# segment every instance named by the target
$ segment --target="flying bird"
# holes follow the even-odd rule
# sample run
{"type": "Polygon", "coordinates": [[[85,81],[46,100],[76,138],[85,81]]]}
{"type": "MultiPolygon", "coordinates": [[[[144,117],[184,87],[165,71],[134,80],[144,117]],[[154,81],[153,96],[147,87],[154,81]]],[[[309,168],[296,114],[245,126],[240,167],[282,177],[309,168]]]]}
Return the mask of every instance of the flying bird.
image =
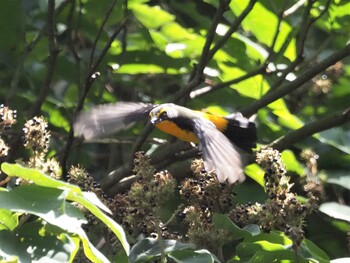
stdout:
{"type": "Polygon", "coordinates": [[[73,127],[76,134],[89,140],[127,129],[137,122],[149,118],[151,123],[164,132],[174,136],[181,140],[198,144],[201,151],[206,171],[211,172],[215,171],[219,182],[227,182],[230,184],[237,182],[243,182],[245,178],[243,171],[243,166],[241,154],[242,150],[249,152],[256,146],[257,136],[255,124],[240,113],[234,113],[224,117],[200,111],[193,110],[172,103],[158,104],[154,104],[134,102],[120,102],[113,104],[108,104],[96,106],[87,112],[83,112],[79,114],[73,127]]]}

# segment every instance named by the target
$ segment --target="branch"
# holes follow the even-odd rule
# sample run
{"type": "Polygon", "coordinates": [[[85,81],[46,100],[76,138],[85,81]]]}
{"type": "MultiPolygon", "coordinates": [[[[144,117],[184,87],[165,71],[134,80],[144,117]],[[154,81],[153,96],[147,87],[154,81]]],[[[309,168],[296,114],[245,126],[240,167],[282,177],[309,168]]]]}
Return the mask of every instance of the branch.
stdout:
{"type": "Polygon", "coordinates": [[[230,27],[228,31],[219,39],[213,48],[209,51],[208,58],[209,59],[213,58],[216,52],[224,45],[234,32],[236,32],[239,27],[241,24],[241,23],[250,12],[253,8],[257,0],[251,0],[247,6],[237,18],[234,22],[230,27]]]}
{"type": "Polygon", "coordinates": [[[310,123],[305,125],[301,128],[297,130],[291,132],[282,137],[279,138],[267,146],[281,151],[288,148],[294,144],[316,133],[338,126],[346,123],[350,121],[350,107],[344,110],[310,123]]]}
{"type": "Polygon", "coordinates": [[[313,67],[308,70],[303,74],[293,81],[281,86],[279,89],[271,90],[260,99],[246,107],[241,109],[241,113],[246,116],[250,116],[257,112],[260,109],[264,107],[278,99],[286,95],[299,88],[303,84],[315,76],[340,60],[350,55],[350,43],[342,49],[334,53],[319,63],[314,65],[313,67]]]}
{"type": "MultiPolygon", "coordinates": [[[[83,107],[84,101],[93,83],[98,75],[96,71],[102,60],[107,53],[112,43],[116,37],[121,31],[123,29],[127,19],[124,19],[113,32],[105,46],[101,52],[100,56],[98,57],[96,61],[90,68],[82,88],[83,92],[78,101],[75,114],[76,116],[83,107]]],[[[67,162],[70,150],[72,146],[74,139],[74,133],[72,123],[70,125],[70,130],[67,139],[66,145],[63,151],[60,164],[62,168],[62,173],[64,180],[67,175],[67,162]]]]}
{"type": "Polygon", "coordinates": [[[223,14],[227,9],[227,7],[230,1],[224,0],[220,0],[218,8],[214,16],[213,21],[207,33],[205,45],[204,45],[202,50],[200,59],[196,69],[197,73],[197,75],[199,75],[203,74],[203,71],[206,65],[210,59],[210,50],[211,44],[212,44],[216,33],[216,29],[223,15],[223,14]]]}
{"type": "Polygon", "coordinates": [[[57,56],[59,52],[58,48],[56,44],[56,35],[55,12],[55,0],[50,0],[48,1],[47,24],[48,47],[49,49],[49,57],[47,65],[47,72],[37,99],[32,108],[30,112],[32,117],[38,115],[40,112],[41,107],[49,92],[56,65],[57,56]]]}
{"type": "Polygon", "coordinates": [[[286,17],[297,11],[298,9],[304,5],[307,0],[300,0],[291,7],[285,11],[284,10],[283,16],[286,17]]]}
{"type": "Polygon", "coordinates": [[[110,15],[113,10],[115,5],[116,5],[117,0],[114,0],[111,4],[107,11],[105,16],[99,29],[96,37],[92,46],[92,48],[90,56],[89,65],[89,69],[92,67],[93,63],[93,61],[97,44],[98,41],[102,33],[104,27],[107,22],[110,15]]]}
{"type": "Polygon", "coordinates": [[[186,96],[196,87],[203,81],[203,71],[211,57],[209,56],[210,48],[215,36],[217,26],[221,19],[224,12],[225,12],[230,1],[228,0],[220,0],[220,2],[213,19],[213,21],[209,29],[206,37],[206,41],[204,45],[202,50],[200,59],[197,65],[193,69],[190,79],[187,85],[176,93],[172,95],[168,101],[171,102],[176,102],[182,98],[186,96]]]}

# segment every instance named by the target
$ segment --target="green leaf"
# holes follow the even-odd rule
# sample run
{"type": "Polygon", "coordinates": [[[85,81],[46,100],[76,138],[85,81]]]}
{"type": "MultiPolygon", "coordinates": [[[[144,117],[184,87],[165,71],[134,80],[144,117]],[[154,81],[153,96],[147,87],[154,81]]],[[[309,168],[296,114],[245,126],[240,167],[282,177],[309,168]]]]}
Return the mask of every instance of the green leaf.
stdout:
{"type": "Polygon", "coordinates": [[[87,222],[80,210],[71,204],[65,201],[65,198],[68,192],[58,189],[48,188],[32,184],[30,185],[24,185],[7,192],[0,192],[0,208],[9,210],[15,212],[20,212],[34,214],[44,219],[44,220],[65,230],[72,233],[76,233],[82,224],[87,222]]]}
{"type": "Polygon", "coordinates": [[[220,263],[220,262],[216,257],[215,255],[204,249],[200,250],[197,250],[186,249],[182,250],[174,251],[168,254],[168,257],[173,260],[177,263],[204,263],[202,262],[209,263],[216,263],[214,262],[220,263]]]}
{"type": "MultiPolygon", "coordinates": [[[[279,33],[274,50],[278,53],[285,43],[288,37],[292,32],[293,29],[285,20],[281,23],[279,28],[277,27],[278,23],[278,19],[276,14],[264,7],[261,2],[257,2],[254,6],[252,10],[244,20],[243,19],[242,25],[245,31],[252,32],[259,42],[263,43],[269,46],[271,45],[276,31],[277,29],[279,33]]],[[[236,16],[240,15],[245,8],[249,2],[248,0],[243,0],[239,1],[230,3],[230,7],[232,11],[236,16]]],[[[292,61],[296,58],[295,40],[293,39],[289,45],[283,55],[292,61]]]]}
{"type": "Polygon", "coordinates": [[[0,209],[0,231],[3,230],[12,230],[18,225],[18,221],[19,213],[15,213],[9,210],[5,209],[0,209]]]}
{"type": "Polygon", "coordinates": [[[9,176],[16,176],[27,180],[32,181],[37,185],[51,188],[55,188],[64,190],[68,190],[71,192],[79,193],[80,194],[82,193],[81,189],[77,186],[57,180],[53,179],[52,177],[48,176],[37,170],[36,169],[24,167],[18,164],[2,163],[1,167],[2,171],[8,175],[9,176]]]}
{"type": "Polygon", "coordinates": [[[265,173],[263,169],[257,164],[251,164],[247,166],[246,166],[244,171],[245,173],[246,174],[264,188],[265,188],[264,175],[265,173]]]}
{"type": "Polygon", "coordinates": [[[350,154],[350,133],[348,130],[344,130],[340,128],[333,128],[335,129],[331,129],[321,132],[317,138],[322,142],[331,145],[344,152],[345,153],[350,154]]]}
{"type": "Polygon", "coordinates": [[[130,263],[143,262],[147,262],[153,260],[161,256],[161,250],[167,253],[174,251],[188,249],[194,249],[194,245],[190,244],[184,244],[175,240],[164,240],[158,241],[160,240],[149,238],[145,238],[147,239],[143,239],[134,245],[130,251],[129,260],[130,263]]]}
{"type": "Polygon", "coordinates": [[[50,235],[41,235],[39,232],[43,225],[38,221],[34,221],[25,224],[13,232],[7,231],[0,231],[0,255],[4,257],[13,255],[17,256],[20,262],[39,262],[43,263],[48,262],[69,262],[70,255],[75,248],[75,244],[68,239],[64,240],[59,240],[56,236],[50,235]]]}
{"type": "Polygon", "coordinates": [[[76,194],[77,193],[70,193],[72,194],[68,194],[67,199],[78,203],[82,205],[87,209],[95,216],[103,222],[118,238],[127,254],[129,254],[130,247],[128,241],[127,243],[126,235],[122,227],[118,224],[112,219],[106,215],[92,203],[88,200],[81,196],[76,194]]]}
{"type": "Polygon", "coordinates": [[[289,150],[284,150],[281,155],[282,160],[284,164],[285,164],[288,171],[291,171],[296,173],[300,176],[306,175],[303,167],[298,161],[295,156],[293,152],[289,150]]]}
{"type": "MultiPolygon", "coordinates": [[[[88,194],[82,192],[80,188],[71,184],[56,180],[46,175],[35,169],[30,168],[26,168],[20,165],[16,164],[3,163],[1,166],[2,170],[10,176],[17,176],[32,181],[38,185],[29,185],[29,191],[20,187],[15,189],[10,192],[0,192],[0,201],[3,193],[7,194],[7,198],[11,198],[8,195],[14,195],[18,200],[22,199],[22,192],[28,196],[24,203],[24,208],[20,200],[16,203],[19,207],[18,211],[28,211],[41,217],[49,222],[78,235],[82,238],[84,249],[90,253],[91,258],[97,250],[92,245],[88,239],[84,231],[80,228],[82,215],[79,210],[64,200],[74,201],[82,205],[98,218],[117,236],[121,243],[127,254],[129,254],[129,245],[127,241],[125,233],[121,226],[112,219],[103,213],[98,207],[110,213],[109,209],[94,197],[93,193],[88,194]],[[61,216],[52,212],[55,207],[61,211],[61,216]],[[30,188],[38,187],[38,191],[33,190],[35,194],[31,196],[31,192],[30,188]],[[34,210],[31,202],[36,203],[34,210]],[[22,191],[17,196],[16,191],[22,191]],[[71,222],[66,222],[65,219],[73,221],[71,222]],[[60,218],[56,218],[55,215],[60,216],[60,218]],[[75,223],[73,219],[77,220],[75,223]],[[9,194],[14,191],[15,193],[9,194]]],[[[14,206],[10,206],[5,209],[13,209],[14,206]]]]}
{"type": "Polygon", "coordinates": [[[334,184],[338,185],[347,189],[350,190],[350,175],[349,171],[345,170],[328,170],[326,171],[327,177],[327,183],[334,184]]]}
{"type": "Polygon", "coordinates": [[[235,225],[228,217],[228,216],[220,214],[214,214],[213,217],[213,223],[216,228],[228,230],[232,235],[233,239],[236,240],[252,236],[258,235],[260,232],[259,226],[255,225],[249,225],[242,229],[235,225]]]}
{"type": "Polygon", "coordinates": [[[151,29],[155,29],[162,26],[175,20],[175,16],[169,13],[162,9],[158,6],[155,6],[151,7],[145,4],[141,4],[135,3],[134,4],[130,4],[129,6],[133,13],[136,18],[147,28],[151,29]]]}
{"type": "Polygon", "coordinates": [[[312,260],[316,260],[321,263],[322,262],[327,263],[325,262],[329,262],[329,258],[327,254],[322,250],[314,244],[314,243],[307,239],[304,239],[300,247],[300,251],[299,253],[303,258],[312,260]]]}
{"type": "Polygon", "coordinates": [[[334,218],[343,220],[349,222],[350,222],[350,207],[346,205],[344,205],[334,202],[328,202],[320,205],[319,210],[324,213],[334,218]]]}

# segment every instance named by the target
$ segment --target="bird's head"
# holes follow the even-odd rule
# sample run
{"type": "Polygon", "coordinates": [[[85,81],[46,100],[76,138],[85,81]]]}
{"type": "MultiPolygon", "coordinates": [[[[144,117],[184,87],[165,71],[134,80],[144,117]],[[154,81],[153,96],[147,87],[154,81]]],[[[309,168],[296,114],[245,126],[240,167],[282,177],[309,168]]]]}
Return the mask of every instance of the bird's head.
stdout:
{"type": "Polygon", "coordinates": [[[175,105],[171,103],[166,103],[168,104],[162,104],[154,108],[149,114],[151,118],[151,123],[155,125],[156,124],[164,121],[167,120],[178,117],[179,113],[177,108],[176,105],[175,105]]]}

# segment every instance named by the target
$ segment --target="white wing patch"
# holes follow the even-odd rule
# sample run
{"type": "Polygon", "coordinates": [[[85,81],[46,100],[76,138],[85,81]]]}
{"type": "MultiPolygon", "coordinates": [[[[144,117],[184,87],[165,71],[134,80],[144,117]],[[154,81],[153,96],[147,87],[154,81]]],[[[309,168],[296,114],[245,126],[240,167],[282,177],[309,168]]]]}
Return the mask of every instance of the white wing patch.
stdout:
{"type": "Polygon", "coordinates": [[[200,144],[199,146],[202,151],[205,168],[208,172],[215,171],[218,179],[220,182],[224,182],[227,180],[230,185],[236,182],[243,182],[245,178],[243,171],[241,157],[235,146],[228,140],[226,136],[216,129],[215,125],[210,121],[202,118],[194,119],[194,130],[199,140],[200,144]]]}
{"type": "Polygon", "coordinates": [[[76,121],[73,126],[75,133],[80,136],[82,135],[86,140],[88,140],[117,132],[128,128],[138,121],[148,117],[149,112],[155,105],[150,104],[131,102],[118,102],[120,103],[112,104],[100,105],[93,108],[87,112],[83,112],[79,114],[76,121]]]}

